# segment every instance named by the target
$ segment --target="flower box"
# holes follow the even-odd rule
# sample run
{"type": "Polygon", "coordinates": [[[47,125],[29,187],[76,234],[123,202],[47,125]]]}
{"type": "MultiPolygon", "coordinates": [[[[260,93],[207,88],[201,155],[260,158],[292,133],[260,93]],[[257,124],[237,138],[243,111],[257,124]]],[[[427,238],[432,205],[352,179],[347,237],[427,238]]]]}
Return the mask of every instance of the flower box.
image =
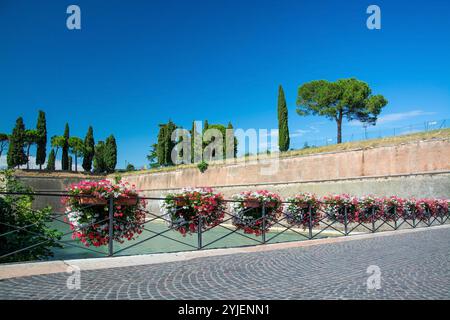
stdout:
{"type": "Polygon", "coordinates": [[[254,199],[250,200],[248,200],[244,201],[243,205],[245,206],[243,207],[250,208],[258,208],[262,205],[261,204],[258,200],[254,199]]]}
{"type": "Polygon", "coordinates": [[[129,206],[133,206],[137,205],[138,201],[138,198],[136,197],[120,197],[116,200],[116,204],[118,205],[129,206]]]}
{"type": "Polygon", "coordinates": [[[107,199],[90,197],[83,197],[79,198],[79,203],[82,205],[106,205],[107,203],[107,199]]]}

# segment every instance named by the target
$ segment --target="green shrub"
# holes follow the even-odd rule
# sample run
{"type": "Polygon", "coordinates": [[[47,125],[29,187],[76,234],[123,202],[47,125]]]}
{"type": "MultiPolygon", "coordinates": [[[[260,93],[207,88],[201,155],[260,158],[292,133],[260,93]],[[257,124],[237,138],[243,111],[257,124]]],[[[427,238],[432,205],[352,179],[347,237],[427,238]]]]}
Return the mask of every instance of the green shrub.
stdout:
{"type": "MultiPolygon", "coordinates": [[[[62,233],[47,226],[47,223],[51,221],[51,207],[47,207],[41,210],[33,210],[31,206],[34,198],[30,195],[0,195],[0,258],[0,263],[22,261],[47,259],[53,255],[51,247],[61,247],[56,240],[60,240],[62,233]],[[7,254],[21,249],[25,249],[9,256],[1,257],[7,254]],[[18,228],[23,228],[18,231],[18,228]]],[[[31,188],[27,187],[13,176],[12,171],[0,171],[0,192],[31,192],[31,188]]]]}
{"type": "Polygon", "coordinates": [[[206,161],[201,161],[203,162],[200,162],[197,166],[201,173],[204,173],[208,168],[208,163],[204,162],[206,161]]]}

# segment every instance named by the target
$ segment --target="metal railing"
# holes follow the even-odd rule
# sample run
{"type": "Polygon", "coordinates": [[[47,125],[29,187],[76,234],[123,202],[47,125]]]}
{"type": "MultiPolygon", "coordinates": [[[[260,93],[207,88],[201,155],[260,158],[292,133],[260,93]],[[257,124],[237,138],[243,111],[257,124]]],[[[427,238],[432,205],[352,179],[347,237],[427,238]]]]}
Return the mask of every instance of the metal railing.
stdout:
{"type": "MultiPolygon", "coordinates": [[[[255,220],[262,222],[261,236],[252,236],[233,226],[232,222],[236,215],[231,210],[225,210],[225,216],[219,224],[210,226],[204,226],[204,220],[201,216],[192,221],[185,221],[184,224],[188,225],[192,223],[196,223],[196,239],[194,243],[178,239],[169,233],[181,225],[174,226],[165,214],[145,208],[146,220],[139,225],[150,235],[143,239],[138,238],[126,247],[116,249],[114,243],[114,226],[122,219],[115,216],[115,199],[111,197],[107,203],[107,214],[99,220],[83,226],[79,231],[99,223],[108,222],[108,240],[107,251],[101,251],[80,245],[76,240],[57,240],[49,238],[22,248],[18,248],[13,251],[0,253],[0,264],[5,258],[47,243],[53,241],[63,246],[74,247],[105,256],[112,256],[121,254],[126,251],[160,237],[169,242],[174,242],[186,246],[190,249],[196,250],[209,249],[219,242],[234,235],[238,235],[243,239],[250,240],[253,245],[262,245],[273,242],[289,232],[290,239],[278,242],[285,242],[316,239],[328,232],[328,237],[343,236],[348,236],[353,234],[368,233],[405,228],[429,227],[446,224],[449,220],[450,216],[449,212],[434,215],[427,209],[424,214],[418,215],[414,212],[408,215],[399,215],[396,210],[390,215],[386,212],[380,215],[376,213],[374,207],[365,217],[364,221],[353,222],[348,216],[347,207],[343,208],[342,219],[338,219],[322,209],[317,209],[314,213],[310,205],[303,212],[303,221],[307,221],[306,225],[291,224],[287,222],[287,216],[283,214],[277,219],[268,223],[267,218],[267,207],[263,203],[261,217],[255,220]],[[160,231],[156,231],[147,227],[150,223],[161,221],[167,224],[167,229],[160,231]],[[218,234],[208,241],[205,236],[219,229],[227,232],[223,234],[218,234]]],[[[38,235],[28,229],[35,224],[20,226],[11,225],[0,220],[0,224],[9,230],[0,235],[0,244],[3,237],[13,234],[23,232],[38,235]]],[[[0,191],[0,195],[29,195],[35,197],[88,197],[93,196],[72,195],[65,193],[23,193],[19,192],[11,193],[0,191]]],[[[71,225],[60,216],[66,216],[70,212],[52,212],[48,219],[67,225],[71,225]]],[[[166,198],[146,197],[138,197],[148,202],[161,201],[166,198]]],[[[249,245],[237,242],[233,247],[249,245]]],[[[62,237],[72,234],[72,230],[62,234],[62,237]]],[[[242,201],[224,200],[229,204],[242,201]]],[[[139,254],[154,253],[156,252],[146,252],[145,248],[139,254]]],[[[96,204],[86,204],[84,208],[88,208],[96,204]]],[[[163,247],[158,252],[167,252],[163,247]]],[[[195,235],[188,235],[185,237],[195,237],[195,235]]],[[[290,202],[283,201],[283,205],[290,202]]]]}

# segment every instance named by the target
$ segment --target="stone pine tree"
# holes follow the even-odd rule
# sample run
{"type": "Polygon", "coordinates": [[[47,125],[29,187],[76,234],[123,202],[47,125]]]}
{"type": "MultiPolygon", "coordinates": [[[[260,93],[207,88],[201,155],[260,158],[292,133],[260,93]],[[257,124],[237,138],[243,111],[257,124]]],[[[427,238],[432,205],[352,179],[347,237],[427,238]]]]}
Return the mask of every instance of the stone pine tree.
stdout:
{"type": "Polygon", "coordinates": [[[70,136],[69,131],[69,127],[68,123],[66,123],[63,137],[64,139],[64,143],[62,147],[62,155],[61,162],[62,170],[65,171],[69,170],[69,140],[70,136]]]}
{"type": "Polygon", "coordinates": [[[284,90],[280,84],[278,92],[278,118],[279,138],[278,136],[279,141],[278,143],[280,152],[284,152],[289,150],[290,141],[288,123],[288,112],[285,97],[284,90]]]}
{"type": "Polygon", "coordinates": [[[109,173],[113,173],[115,170],[117,163],[117,146],[115,136],[111,135],[106,139],[105,143],[104,156],[104,160],[106,168],[106,172],[109,173]]]}
{"type": "Polygon", "coordinates": [[[30,151],[32,145],[37,143],[38,139],[38,135],[37,130],[25,130],[25,136],[24,140],[26,151],[26,157],[27,161],[26,166],[27,164],[27,170],[29,169],[30,151]]]}
{"type": "Polygon", "coordinates": [[[47,133],[45,112],[41,111],[39,111],[39,112],[36,129],[37,133],[37,139],[36,161],[36,165],[39,165],[39,169],[42,170],[42,165],[45,163],[46,157],[47,133]]]}
{"type": "Polygon", "coordinates": [[[95,144],[92,125],[90,126],[84,140],[83,161],[82,165],[83,169],[87,172],[90,172],[92,168],[92,164],[94,157],[95,148],[95,144]]]}
{"type": "Polygon", "coordinates": [[[25,127],[22,116],[16,120],[16,125],[11,134],[7,157],[7,164],[9,168],[19,167],[19,166],[27,163],[27,158],[24,149],[25,131],[25,127]]]}
{"type": "Polygon", "coordinates": [[[389,102],[381,95],[372,95],[371,89],[367,83],[354,78],[342,79],[335,82],[331,82],[324,80],[320,80],[312,81],[303,85],[298,89],[297,106],[297,113],[302,116],[310,114],[324,116],[337,123],[337,143],[342,143],[342,122],[345,117],[348,121],[357,120],[363,123],[371,124],[375,124],[382,109],[389,102]]]}
{"type": "Polygon", "coordinates": [[[47,163],[47,170],[50,171],[55,171],[55,159],[56,157],[54,149],[52,149],[49,155],[47,163]]]}
{"type": "MultiPolygon", "coordinates": [[[[83,140],[77,137],[70,137],[69,140],[69,151],[73,156],[73,157],[75,164],[75,172],[79,171],[78,170],[78,158],[82,156],[84,152],[84,144],[83,140]]],[[[72,168],[72,165],[68,167],[72,168]]]]}

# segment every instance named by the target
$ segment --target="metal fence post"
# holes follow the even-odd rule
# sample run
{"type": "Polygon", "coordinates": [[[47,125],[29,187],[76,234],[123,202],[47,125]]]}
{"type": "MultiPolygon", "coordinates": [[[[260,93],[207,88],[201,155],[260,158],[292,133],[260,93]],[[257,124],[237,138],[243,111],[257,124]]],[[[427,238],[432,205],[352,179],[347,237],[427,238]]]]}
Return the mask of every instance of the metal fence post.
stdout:
{"type": "Polygon", "coordinates": [[[113,242],[114,214],[114,200],[113,196],[110,196],[108,200],[109,206],[109,232],[108,251],[108,256],[113,256],[114,252],[113,251],[113,242]]]}
{"type": "Polygon", "coordinates": [[[312,239],[312,218],[311,205],[310,203],[308,207],[309,219],[309,239],[312,239]]]}
{"type": "Polygon", "coordinates": [[[202,216],[199,216],[198,219],[198,228],[197,232],[198,238],[198,250],[201,250],[202,248],[202,216]]]}
{"type": "Polygon", "coordinates": [[[372,206],[372,215],[371,213],[372,219],[372,233],[376,232],[375,231],[375,207],[372,206]]]}
{"type": "Polygon", "coordinates": [[[413,228],[417,227],[416,226],[415,223],[416,213],[416,209],[414,209],[412,213],[412,218],[413,228]]]}
{"type": "Polygon", "coordinates": [[[262,239],[264,245],[266,242],[266,212],[266,208],[265,203],[263,203],[262,214],[262,229],[263,227],[262,235],[262,239]]]}
{"type": "Polygon", "coordinates": [[[394,230],[397,230],[398,226],[397,225],[397,206],[394,206],[394,230]]]}
{"type": "Polygon", "coordinates": [[[347,208],[345,205],[344,212],[344,220],[345,236],[349,235],[348,234],[348,219],[347,212],[347,208]]]}

